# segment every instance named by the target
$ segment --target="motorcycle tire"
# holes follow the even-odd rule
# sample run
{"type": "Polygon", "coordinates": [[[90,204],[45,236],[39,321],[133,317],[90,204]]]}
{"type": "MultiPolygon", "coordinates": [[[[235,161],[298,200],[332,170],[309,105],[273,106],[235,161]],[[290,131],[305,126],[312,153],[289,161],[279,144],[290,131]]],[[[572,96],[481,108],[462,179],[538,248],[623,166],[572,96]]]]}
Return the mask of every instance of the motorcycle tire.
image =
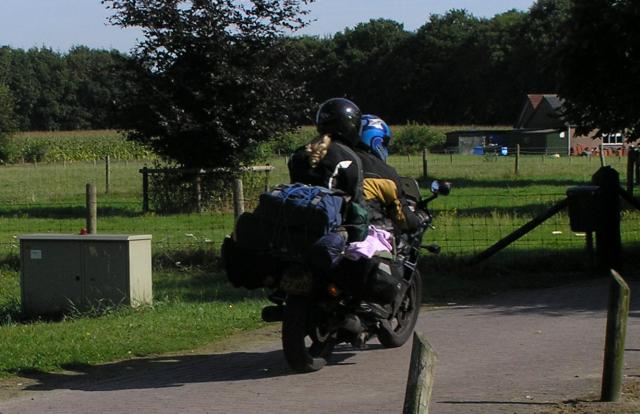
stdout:
{"type": "Polygon", "coordinates": [[[335,338],[327,334],[322,336],[318,334],[319,326],[314,320],[314,316],[308,298],[300,296],[289,296],[286,301],[282,326],[282,342],[285,358],[288,364],[294,371],[302,373],[317,371],[325,366],[336,344],[335,338]]]}
{"type": "Polygon", "coordinates": [[[420,274],[416,268],[413,275],[409,289],[406,292],[401,305],[397,313],[387,320],[379,330],[377,334],[379,340],[382,345],[387,348],[393,348],[402,346],[410,337],[415,327],[420,309],[422,293],[422,279],[420,274]]]}

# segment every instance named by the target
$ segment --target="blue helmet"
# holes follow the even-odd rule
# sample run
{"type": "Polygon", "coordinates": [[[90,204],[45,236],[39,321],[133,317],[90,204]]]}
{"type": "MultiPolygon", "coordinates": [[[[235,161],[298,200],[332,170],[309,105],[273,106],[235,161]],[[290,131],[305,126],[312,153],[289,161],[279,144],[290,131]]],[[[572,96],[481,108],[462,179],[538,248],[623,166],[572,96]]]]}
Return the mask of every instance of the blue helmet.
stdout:
{"type": "Polygon", "coordinates": [[[362,116],[362,122],[361,143],[365,145],[375,156],[386,162],[388,155],[388,146],[392,136],[391,128],[380,118],[374,115],[367,114],[362,116]]]}

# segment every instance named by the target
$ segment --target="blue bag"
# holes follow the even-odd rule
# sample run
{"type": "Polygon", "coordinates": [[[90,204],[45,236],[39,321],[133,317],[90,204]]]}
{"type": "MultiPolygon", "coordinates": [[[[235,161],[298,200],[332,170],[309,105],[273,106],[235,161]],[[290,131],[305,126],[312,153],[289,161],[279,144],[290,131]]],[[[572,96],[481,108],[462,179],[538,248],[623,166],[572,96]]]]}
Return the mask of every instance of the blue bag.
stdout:
{"type": "Polygon", "coordinates": [[[321,236],[329,232],[342,224],[342,207],[344,200],[342,196],[324,187],[299,184],[277,186],[274,190],[261,194],[258,206],[253,213],[284,227],[305,227],[312,233],[317,233],[321,236]]]}
{"type": "Polygon", "coordinates": [[[274,190],[261,194],[258,205],[254,211],[255,218],[262,222],[262,228],[269,228],[269,248],[278,251],[304,254],[309,247],[320,238],[342,224],[342,219],[344,199],[341,194],[323,187],[298,184],[277,186],[274,190]]]}

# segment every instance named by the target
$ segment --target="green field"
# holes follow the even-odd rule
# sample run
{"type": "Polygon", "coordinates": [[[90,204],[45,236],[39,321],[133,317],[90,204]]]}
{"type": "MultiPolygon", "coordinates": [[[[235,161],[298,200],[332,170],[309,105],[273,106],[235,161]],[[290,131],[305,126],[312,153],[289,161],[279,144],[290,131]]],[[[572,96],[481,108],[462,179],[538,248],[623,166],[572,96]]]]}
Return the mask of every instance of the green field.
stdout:
{"type": "MultiPolygon", "coordinates": [[[[213,203],[201,213],[163,215],[157,212],[142,213],[142,181],[140,171],[145,161],[111,159],[110,192],[105,195],[105,163],[101,160],[11,164],[0,167],[0,280],[0,376],[32,370],[50,370],[74,364],[92,364],[116,359],[195,347],[244,329],[260,326],[259,311],[265,300],[263,291],[249,292],[230,288],[218,270],[216,252],[223,237],[232,230],[233,219],[228,203],[213,203]],[[20,321],[17,237],[21,234],[39,232],[76,233],[85,225],[85,183],[95,183],[98,190],[98,233],[153,234],[154,286],[155,306],[138,310],[120,309],[97,309],[87,314],[73,314],[60,321],[20,321]]],[[[422,155],[409,156],[392,156],[389,161],[402,174],[420,179],[425,192],[432,177],[453,182],[452,194],[432,202],[436,229],[426,233],[425,242],[435,241],[442,245],[443,256],[423,262],[427,301],[447,300],[452,295],[486,292],[508,287],[558,283],[557,271],[578,273],[588,261],[584,251],[585,236],[570,231],[566,214],[558,215],[496,256],[492,263],[469,270],[459,261],[487,247],[563,197],[568,187],[587,183],[599,166],[598,158],[523,156],[520,161],[520,175],[514,175],[514,157],[492,157],[434,154],[428,156],[428,179],[422,179],[422,155]],[[479,276],[477,280],[469,279],[468,274],[479,276]],[[547,270],[553,262],[554,273],[547,270]]],[[[623,242],[634,246],[640,239],[640,213],[626,209],[623,213],[623,242]]],[[[271,185],[288,181],[285,156],[265,159],[275,169],[268,178],[271,185]]],[[[254,203],[266,176],[260,174],[252,178],[254,191],[246,193],[248,209],[254,203]]],[[[616,168],[624,181],[626,160],[610,157],[607,162],[616,168]]]]}
{"type": "MultiPolygon", "coordinates": [[[[15,251],[15,237],[21,233],[42,232],[76,233],[84,226],[85,183],[96,183],[98,191],[99,218],[98,227],[100,232],[152,233],[157,251],[180,249],[188,246],[201,248],[214,247],[231,228],[232,220],[227,206],[212,205],[205,213],[165,215],[142,213],[142,178],[138,171],[144,164],[140,162],[112,161],[109,194],[105,194],[105,162],[85,162],[12,165],[0,167],[0,180],[4,185],[0,197],[0,251],[15,251]]],[[[428,160],[429,177],[450,180],[454,186],[452,195],[435,200],[432,206],[437,215],[438,229],[427,236],[443,244],[443,250],[448,253],[467,254],[484,248],[563,197],[568,187],[587,183],[599,166],[599,160],[582,157],[562,158],[523,156],[520,162],[520,175],[514,176],[514,157],[508,157],[486,160],[482,157],[472,156],[430,154],[428,160]]],[[[576,247],[583,244],[582,236],[569,232],[567,216],[560,214],[518,243],[514,247],[576,247]]],[[[401,174],[418,178],[422,173],[422,156],[392,156],[390,162],[401,174]]],[[[285,157],[270,158],[268,162],[276,168],[268,178],[271,185],[288,181],[285,157]]],[[[624,215],[624,237],[628,240],[637,240],[638,224],[637,213],[629,212],[624,215]]],[[[624,181],[625,160],[611,157],[606,161],[623,173],[620,178],[624,181]]],[[[257,192],[246,194],[248,206],[255,202],[257,192]]],[[[254,179],[260,188],[265,177],[257,173],[254,179]]]]}

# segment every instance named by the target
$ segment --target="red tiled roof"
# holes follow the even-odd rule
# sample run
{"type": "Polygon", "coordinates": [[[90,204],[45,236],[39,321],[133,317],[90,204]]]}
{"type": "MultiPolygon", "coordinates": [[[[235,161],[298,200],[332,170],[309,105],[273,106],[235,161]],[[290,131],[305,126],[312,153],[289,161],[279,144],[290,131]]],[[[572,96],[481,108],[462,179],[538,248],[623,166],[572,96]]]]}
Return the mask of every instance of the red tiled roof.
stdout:
{"type": "Polygon", "coordinates": [[[534,110],[535,110],[545,96],[544,94],[528,94],[527,96],[534,110]]]}

